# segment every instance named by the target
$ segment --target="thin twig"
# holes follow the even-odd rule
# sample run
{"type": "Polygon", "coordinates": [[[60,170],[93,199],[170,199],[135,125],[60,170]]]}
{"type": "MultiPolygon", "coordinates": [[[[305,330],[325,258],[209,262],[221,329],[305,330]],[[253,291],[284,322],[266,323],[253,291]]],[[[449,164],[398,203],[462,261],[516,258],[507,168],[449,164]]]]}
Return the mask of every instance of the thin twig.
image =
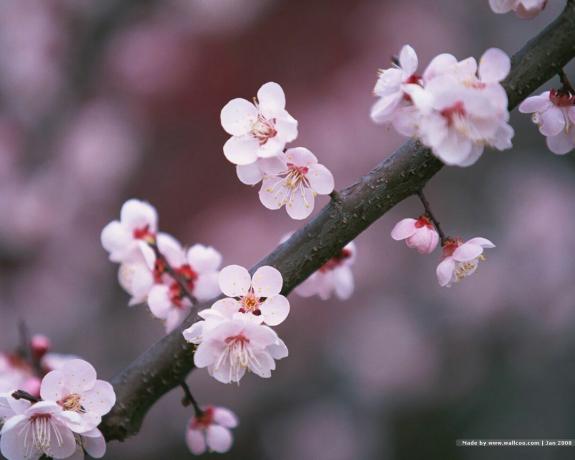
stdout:
{"type": "Polygon", "coordinates": [[[13,392],[11,396],[15,399],[19,400],[21,399],[29,401],[32,403],[35,403],[40,401],[40,399],[22,390],[18,390],[13,392]]]}
{"type": "Polygon", "coordinates": [[[183,406],[188,406],[191,404],[193,407],[196,417],[201,417],[204,413],[204,412],[199,405],[193,396],[191,392],[189,387],[186,382],[182,382],[180,385],[183,390],[185,395],[182,401],[183,406]]]}
{"type": "Polygon", "coordinates": [[[194,306],[198,305],[198,300],[191,292],[188,288],[187,283],[182,277],[170,264],[164,255],[160,251],[156,243],[148,243],[153,250],[158,260],[161,260],[166,271],[178,284],[184,294],[192,304],[194,306]]]}
{"type": "Polygon", "coordinates": [[[564,70],[561,68],[557,72],[563,87],[562,89],[569,93],[573,96],[575,96],[575,90],[568,78],[564,70]]]}
{"type": "Polygon", "coordinates": [[[422,190],[418,190],[417,194],[425,210],[425,215],[431,220],[437,231],[442,245],[443,246],[447,240],[445,234],[441,228],[440,224],[432,212],[429,202],[425,196],[422,190]]]}

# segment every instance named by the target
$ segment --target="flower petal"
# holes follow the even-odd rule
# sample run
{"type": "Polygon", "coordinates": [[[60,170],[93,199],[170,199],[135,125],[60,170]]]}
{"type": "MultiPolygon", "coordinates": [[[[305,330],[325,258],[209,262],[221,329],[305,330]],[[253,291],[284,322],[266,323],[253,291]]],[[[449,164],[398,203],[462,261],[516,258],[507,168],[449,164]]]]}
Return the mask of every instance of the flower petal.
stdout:
{"type": "Polygon", "coordinates": [[[286,103],[285,94],[282,88],[278,83],[272,82],[268,82],[260,87],[257,93],[257,97],[260,109],[265,116],[272,115],[284,109],[286,103]]]}
{"type": "Polygon", "coordinates": [[[462,262],[472,261],[481,255],[483,251],[483,247],[481,245],[467,242],[456,248],[453,254],[453,258],[455,261],[462,262]]]}
{"type": "Polygon", "coordinates": [[[314,193],[309,187],[300,187],[299,190],[295,190],[286,204],[286,210],[288,214],[292,219],[299,220],[305,219],[313,212],[314,206],[314,193]]]}
{"type": "Polygon", "coordinates": [[[404,45],[401,50],[399,56],[399,62],[402,69],[407,76],[411,76],[416,72],[418,65],[418,60],[417,55],[414,49],[409,45],[404,45]]]}
{"type": "Polygon", "coordinates": [[[251,284],[251,277],[248,271],[244,267],[237,265],[230,265],[225,267],[220,271],[219,278],[219,285],[221,290],[226,296],[231,297],[243,296],[247,294],[251,284]]]}
{"type": "Polygon", "coordinates": [[[256,270],[252,278],[252,286],[257,297],[270,297],[279,294],[281,291],[283,283],[283,279],[281,273],[275,268],[271,266],[262,266],[256,270]]]}
{"type": "Polygon", "coordinates": [[[478,74],[483,83],[496,83],[502,81],[509,73],[511,65],[509,56],[503,51],[497,48],[489,48],[482,56],[480,60],[478,74]]]}
{"type": "Polygon", "coordinates": [[[250,130],[253,123],[256,119],[258,115],[258,110],[252,103],[245,99],[241,98],[235,98],[228,102],[222,109],[220,115],[220,119],[222,126],[227,133],[233,136],[241,136],[247,134],[250,130]]]}
{"type": "Polygon", "coordinates": [[[331,172],[324,166],[320,164],[316,164],[309,167],[309,170],[305,177],[307,178],[313,191],[321,195],[326,195],[331,193],[334,189],[334,178],[331,172]]]}
{"type": "Polygon", "coordinates": [[[245,165],[236,165],[236,172],[237,176],[242,183],[246,185],[254,185],[260,182],[263,178],[263,174],[261,170],[258,161],[253,163],[245,165]]]}
{"type": "Polygon", "coordinates": [[[222,426],[216,425],[212,425],[207,428],[206,434],[207,444],[210,449],[216,452],[221,453],[227,452],[231,447],[233,440],[230,430],[222,426]]]}
{"type": "Polygon", "coordinates": [[[200,455],[204,453],[207,449],[206,444],[206,439],[203,431],[189,429],[186,434],[186,442],[188,447],[192,453],[196,455],[200,455]]]}
{"type": "Polygon", "coordinates": [[[237,427],[238,423],[238,418],[233,412],[228,409],[221,407],[216,407],[213,412],[214,422],[224,427],[229,428],[233,428],[237,427]]]}
{"type": "Polygon", "coordinates": [[[156,209],[148,203],[137,199],[130,199],[124,203],[121,209],[121,219],[122,224],[127,226],[129,230],[141,229],[149,226],[149,230],[155,232],[157,228],[158,215],[156,209]]]}
{"type": "Polygon", "coordinates": [[[102,380],[97,380],[93,388],[90,390],[82,394],[82,406],[89,412],[102,416],[109,412],[116,402],[116,398],[114,390],[111,384],[102,380]]]}
{"type": "Polygon", "coordinates": [[[417,220],[412,218],[404,218],[395,225],[391,232],[391,236],[394,240],[398,241],[403,240],[410,237],[417,231],[416,224],[417,220]]]}
{"type": "Polygon", "coordinates": [[[447,257],[437,266],[436,272],[437,278],[440,286],[444,287],[449,285],[452,279],[455,268],[455,262],[452,257],[447,257]]]}
{"type": "Polygon", "coordinates": [[[222,260],[222,255],[217,250],[210,246],[206,246],[199,244],[194,244],[188,251],[186,257],[188,262],[194,270],[200,273],[215,271],[219,268],[222,260]]]}
{"type": "Polygon", "coordinates": [[[276,326],[282,323],[288,316],[290,309],[289,301],[282,295],[277,295],[270,297],[265,301],[264,301],[260,308],[264,322],[270,326],[276,326]]]}
{"type": "Polygon", "coordinates": [[[247,136],[240,137],[231,137],[224,145],[223,149],[225,157],[232,163],[238,165],[243,165],[250,164],[256,161],[258,157],[259,142],[255,138],[247,136]]]}

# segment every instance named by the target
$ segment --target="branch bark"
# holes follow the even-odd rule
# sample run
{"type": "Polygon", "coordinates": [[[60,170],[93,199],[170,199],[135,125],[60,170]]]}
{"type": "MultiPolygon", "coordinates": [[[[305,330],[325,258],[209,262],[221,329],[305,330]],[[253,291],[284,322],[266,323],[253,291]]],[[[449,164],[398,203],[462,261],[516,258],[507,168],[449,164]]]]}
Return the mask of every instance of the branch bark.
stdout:
{"type": "MultiPolygon", "coordinates": [[[[311,221],[257,264],[252,270],[262,265],[272,265],[281,271],[284,281],[283,294],[287,294],[344,246],[395,205],[420,190],[444,165],[417,141],[410,140],[354,184],[333,195],[331,202],[311,221]]],[[[113,381],[117,397],[117,404],[105,418],[100,428],[108,440],[122,440],[138,432],[147,411],[161,396],[181,383],[194,366],[193,361],[194,347],[184,341],[181,331],[197,320],[192,313],[183,325],[156,343],[119,374],[113,381]]],[[[566,8],[558,18],[513,56],[511,73],[503,83],[509,98],[509,109],[513,108],[541,85],[551,78],[575,56],[575,0],[568,0],[566,8]]],[[[200,309],[209,307],[213,301],[201,305],[200,309]]]]}

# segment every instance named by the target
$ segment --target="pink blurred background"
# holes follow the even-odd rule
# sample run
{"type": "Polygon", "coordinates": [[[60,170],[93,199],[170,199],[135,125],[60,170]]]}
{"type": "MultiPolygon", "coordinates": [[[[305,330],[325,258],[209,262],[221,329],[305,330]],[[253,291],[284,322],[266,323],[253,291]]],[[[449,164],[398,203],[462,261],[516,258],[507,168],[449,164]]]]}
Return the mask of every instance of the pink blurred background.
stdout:
{"type": "MultiPolygon", "coordinates": [[[[18,343],[17,322],[24,318],[31,330],[51,336],[56,351],[78,354],[94,364],[102,378],[109,379],[162,335],[164,327],[141,306],[130,309],[98,237],[103,226],[118,215],[122,202],[132,197],[148,200],[160,211],[160,226],[187,244],[211,244],[223,253],[225,262],[251,266],[276,246],[282,235],[303,225],[260,205],[256,189],[240,184],[221,151],[227,136],[219,124],[219,110],[232,97],[252,98],[261,84],[276,80],[286,89],[289,112],[300,121],[297,145],[308,146],[335,175],[337,188],[346,187],[392,152],[403,140],[392,131],[373,124],[368,117],[376,74],[406,42],[416,47],[422,67],[436,54],[448,51],[463,59],[495,45],[512,54],[558,14],[564,1],[552,0],[542,15],[531,21],[491,13],[487,1],[255,0],[17,0],[0,4],[0,350],[11,350],[18,343]]],[[[527,116],[511,116],[516,132],[513,151],[487,152],[475,168],[445,168],[425,189],[444,228],[453,235],[488,237],[497,245],[473,277],[450,289],[439,289],[434,275],[439,254],[423,257],[391,240],[389,233],[396,220],[422,212],[415,198],[402,203],[357,239],[356,294],[348,301],[291,298],[292,314],[278,329],[291,351],[270,380],[247,376],[240,386],[219,384],[203,371],[195,371],[187,381],[200,402],[228,406],[242,418],[234,448],[223,459],[327,460],[384,459],[573,458],[567,450],[484,450],[455,448],[456,438],[575,438],[575,338],[575,257],[575,162],[572,156],[558,157],[550,153],[527,116]]],[[[160,401],[149,414],[139,435],[123,444],[110,443],[107,459],[190,458],[182,436],[192,409],[182,407],[177,389],[160,401]]]]}

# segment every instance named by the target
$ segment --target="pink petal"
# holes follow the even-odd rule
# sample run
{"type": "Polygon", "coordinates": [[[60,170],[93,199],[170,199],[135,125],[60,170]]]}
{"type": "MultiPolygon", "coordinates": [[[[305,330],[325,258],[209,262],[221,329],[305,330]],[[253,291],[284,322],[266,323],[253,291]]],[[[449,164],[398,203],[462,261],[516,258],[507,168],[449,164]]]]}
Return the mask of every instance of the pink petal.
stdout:
{"type": "Polygon", "coordinates": [[[306,176],[308,180],[313,191],[321,195],[326,195],[331,193],[334,189],[334,179],[332,173],[324,166],[320,164],[310,165],[308,172],[306,176]]]}
{"type": "Polygon", "coordinates": [[[278,177],[272,177],[264,179],[258,195],[261,203],[268,209],[273,210],[281,208],[287,201],[289,191],[285,186],[285,180],[278,177]]]}
{"type": "Polygon", "coordinates": [[[221,290],[226,296],[231,297],[243,296],[247,294],[251,284],[251,277],[247,269],[238,265],[230,265],[225,267],[220,271],[219,278],[219,285],[221,290]]]}
{"type": "Polygon", "coordinates": [[[542,112],[547,109],[553,106],[549,98],[549,90],[539,95],[529,97],[520,104],[518,108],[519,112],[523,113],[527,113],[542,112]]]}
{"type": "Polygon", "coordinates": [[[150,291],[147,299],[148,305],[152,314],[156,317],[160,319],[165,319],[173,307],[170,297],[169,290],[168,286],[164,285],[155,285],[150,291]]]}
{"type": "Polygon", "coordinates": [[[336,268],[333,272],[333,276],[334,286],[335,292],[338,298],[342,300],[346,300],[350,298],[353,293],[354,289],[354,279],[353,274],[350,268],[345,266],[336,268]]]}
{"type": "Polygon", "coordinates": [[[462,262],[472,261],[481,255],[483,251],[483,247],[480,245],[467,242],[456,248],[452,256],[455,261],[462,262]]]}
{"type": "Polygon", "coordinates": [[[485,238],[481,237],[475,237],[466,242],[468,243],[478,245],[479,245],[484,248],[495,248],[495,244],[493,243],[489,240],[485,238]]]}
{"type": "Polygon", "coordinates": [[[397,108],[398,108],[399,104],[403,97],[403,93],[400,91],[398,91],[393,93],[384,95],[378,100],[374,104],[371,109],[370,115],[372,120],[376,123],[385,123],[390,121],[391,117],[397,108]]]}
{"type": "Polygon", "coordinates": [[[305,166],[307,167],[312,165],[317,164],[318,161],[316,156],[308,149],[303,147],[294,147],[286,150],[285,155],[285,160],[287,163],[291,163],[298,166],[305,166]]]}
{"type": "Polygon", "coordinates": [[[222,315],[227,318],[232,318],[233,314],[238,312],[241,307],[241,303],[236,300],[232,298],[225,298],[219,300],[212,305],[211,309],[218,312],[222,315]]]}
{"type": "Polygon", "coordinates": [[[58,401],[66,395],[65,379],[64,375],[60,371],[54,370],[45,375],[41,383],[40,391],[40,395],[43,400],[54,401],[58,401]]]}
{"type": "Polygon", "coordinates": [[[539,131],[545,136],[555,136],[562,132],[565,128],[566,121],[565,116],[562,110],[556,107],[552,107],[540,114],[539,131]]]}
{"type": "Polygon", "coordinates": [[[283,295],[277,295],[268,298],[260,307],[264,322],[271,326],[276,326],[282,323],[288,316],[290,309],[289,301],[283,295]]]}
{"type": "Polygon", "coordinates": [[[280,294],[283,283],[283,279],[281,273],[275,268],[271,266],[262,266],[256,270],[252,278],[252,286],[257,297],[269,297],[280,294]]]}
{"type": "Polygon", "coordinates": [[[192,453],[196,455],[200,455],[204,453],[207,449],[205,436],[203,431],[197,430],[193,430],[189,429],[186,434],[186,442],[188,447],[192,453]]]}
{"type": "Polygon", "coordinates": [[[226,132],[233,136],[241,136],[246,134],[250,131],[252,124],[257,117],[258,111],[252,103],[242,98],[236,98],[228,102],[221,111],[220,118],[222,126],[226,132]]]}
{"type": "Polygon", "coordinates": [[[450,130],[448,135],[439,146],[433,148],[433,152],[447,165],[455,165],[459,166],[465,163],[472,151],[472,143],[468,138],[460,136],[450,130]]]}
{"type": "Polygon", "coordinates": [[[262,145],[258,145],[256,152],[257,158],[263,158],[261,159],[271,158],[279,155],[282,153],[286,143],[287,142],[276,135],[275,137],[269,139],[262,145]]]}
{"type": "Polygon", "coordinates": [[[212,271],[216,271],[220,265],[222,260],[222,255],[212,247],[199,244],[194,244],[187,252],[186,257],[187,261],[196,272],[203,273],[212,271]]]}
{"type": "Polygon", "coordinates": [[[227,428],[233,428],[237,427],[238,423],[238,418],[233,412],[228,409],[221,407],[215,407],[213,414],[215,423],[227,428]]]}
{"type": "Polygon", "coordinates": [[[208,427],[206,435],[208,447],[213,451],[220,453],[227,452],[231,447],[233,440],[231,433],[228,429],[218,425],[212,425],[208,427]]]}
{"type": "Polygon", "coordinates": [[[195,282],[193,292],[194,296],[201,302],[209,300],[217,297],[220,293],[218,271],[211,272],[202,274],[201,273],[195,282]]]}
{"type": "Polygon", "coordinates": [[[130,232],[118,221],[113,221],[106,225],[100,235],[101,243],[105,250],[112,253],[125,250],[131,242],[133,238],[130,232]]]}
{"type": "Polygon", "coordinates": [[[82,395],[82,406],[88,411],[97,415],[102,416],[109,412],[116,402],[116,398],[114,390],[111,384],[102,380],[97,380],[93,388],[82,395]]]}
{"type": "Polygon", "coordinates": [[[303,187],[293,193],[290,200],[286,204],[286,210],[288,214],[292,219],[299,220],[305,219],[313,212],[314,206],[314,195],[311,189],[303,187]]]}
{"type": "Polygon", "coordinates": [[[495,13],[500,14],[508,13],[510,11],[515,7],[516,0],[489,0],[490,7],[495,13]]]}
{"type": "Polygon", "coordinates": [[[246,185],[254,185],[258,183],[262,180],[263,176],[262,172],[258,163],[258,161],[250,164],[244,165],[236,165],[236,172],[237,176],[242,183],[246,185]]]}
{"type": "Polygon", "coordinates": [[[94,458],[101,458],[105,455],[106,451],[106,442],[102,434],[98,429],[94,429],[92,432],[84,433],[82,435],[82,444],[87,454],[94,458]]]}
{"type": "Polygon", "coordinates": [[[546,142],[548,147],[552,152],[556,154],[561,155],[568,153],[575,148],[575,140],[564,131],[555,136],[550,136],[546,138],[546,142]]]}
{"type": "Polygon", "coordinates": [[[269,82],[261,86],[257,93],[257,97],[260,109],[266,116],[273,114],[284,109],[286,103],[285,94],[280,85],[274,82],[269,82]]]}
{"type": "Polygon", "coordinates": [[[457,63],[457,59],[452,55],[447,53],[443,53],[433,58],[426,69],[423,74],[423,79],[427,82],[444,73],[457,63]]]}
{"type": "Polygon", "coordinates": [[[169,264],[173,267],[179,267],[186,263],[186,259],[185,252],[179,241],[172,236],[166,233],[160,233],[157,238],[157,244],[159,251],[167,260],[169,264]]]}
{"type": "Polygon", "coordinates": [[[417,55],[414,49],[409,45],[404,45],[401,50],[399,56],[399,60],[400,66],[406,75],[409,76],[413,75],[416,71],[418,66],[418,60],[417,55]]]}
{"type": "Polygon", "coordinates": [[[65,387],[72,393],[81,393],[92,388],[96,381],[97,377],[96,371],[92,365],[86,361],[79,359],[73,359],[65,363],[60,370],[62,374],[65,387]]]}
{"type": "Polygon", "coordinates": [[[121,209],[121,219],[122,224],[127,226],[130,230],[139,229],[149,226],[150,231],[157,231],[157,226],[158,216],[155,208],[148,203],[137,199],[130,199],[124,203],[121,209]]]}
{"type": "Polygon", "coordinates": [[[240,137],[231,137],[224,145],[223,149],[225,157],[232,163],[238,165],[245,165],[250,164],[256,161],[258,157],[259,142],[255,138],[247,136],[240,137]]]}
{"type": "Polygon", "coordinates": [[[199,345],[194,354],[194,363],[196,367],[201,368],[209,366],[215,362],[221,353],[224,347],[223,342],[219,342],[214,340],[203,340],[199,345]]]}
{"type": "Polygon", "coordinates": [[[276,124],[277,136],[281,139],[286,143],[294,141],[298,135],[298,122],[293,117],[289,116],[286,111],[286,116],[280,118],[276,118],[276,124]]]}
{"type": "Polygon", "coordinates": [[[391,235],[392,238],[397,241],[405,239],[412,236],[417,230],[415,226],[416,222],[416,219],[410,218],[405,218],[400,221],[396,224],[392,230],[391,235]]]}
{"type": "Polygon", "coordinates": [[[482,56],[480,60],[479,69],[478,73],[481,80],[486,83],[496,83],[502,81],[509,73],[511,65],[509,56],[504,52],[497,48],[489,48],[482,56]]]}
{"type": "Polygon", "coordinates": [[[65,424],[55,423],[55,427],[51,425],[49,428],[51,432],[50,437],[51,438],[50,447],[46,452],[51,457],[55,459],[64,459],[70,457],[76,450],[76,440],[74,434],[65,424]],[[59,436],[55,433],[57,428],[59,436]]]}
{"type": "Polygon", "coordinates": [[[452,279],[455,266],[455,262],[452,257],[447,257],[439,264],[437,268],[436,273],[438,280],[440,286],[444,287],[449,285],[452,279]]]}
{"type": "Polygon", "coordinates": [[[568,116],[572,124],[575,125],[575,106],[573,106],[569,108],[567,112],[568,114],[568,116]]]}

